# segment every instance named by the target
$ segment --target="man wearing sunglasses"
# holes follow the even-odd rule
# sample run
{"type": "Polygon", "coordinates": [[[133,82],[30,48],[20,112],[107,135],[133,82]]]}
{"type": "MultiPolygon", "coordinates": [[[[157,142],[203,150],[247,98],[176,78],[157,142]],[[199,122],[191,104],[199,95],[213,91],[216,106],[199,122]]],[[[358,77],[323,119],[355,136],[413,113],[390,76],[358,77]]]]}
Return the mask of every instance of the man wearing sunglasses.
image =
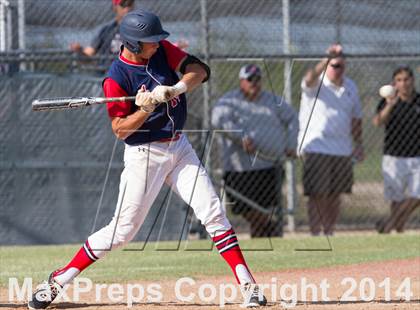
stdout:
{"type": "Polygon", "coordinates": [[[362,109],[357,87],[353,81],[345,76],[346,61],[345,61],[341,45],[331,45],[327,51],[329,57],[322,60],[307,72],[301,84],[302,93],[299,117],[300,129],[298,142],[300,153],[304,160],[304,169],[303,176],[304,194],[309,197],[307,207],[311,235],[319,235],[323,229],[324,234],[329,235],[333,234],[339,213],[341,193],[351,193],[353,181],[353,163],[363,160],[364,154],[362,143],[362,109]]]}
{"type": "Polygon", "coordinates": [[[212,118],[212,125],[215,130],[222,130],[216,134],[221,153],[224,175],[225,192],[233,213],[240,214],[249,222],[251,237],[281,236],[283,232],[280,206],[280,191],[283,172],[282,163],[285,157],[296,157],[295,153],[297,141],[298,125],[297,115],[294,109],[281,98],[262,90],[262,76],[261,69],[253,63],[242,67],[239,73],[239,89],[228,92],[221,98],[213,109],[212,118]],[[249,201],[269,211],[264,213],[249,205],[249,201]],[[249,200],[248,202],[243,197],[249,200]]]}

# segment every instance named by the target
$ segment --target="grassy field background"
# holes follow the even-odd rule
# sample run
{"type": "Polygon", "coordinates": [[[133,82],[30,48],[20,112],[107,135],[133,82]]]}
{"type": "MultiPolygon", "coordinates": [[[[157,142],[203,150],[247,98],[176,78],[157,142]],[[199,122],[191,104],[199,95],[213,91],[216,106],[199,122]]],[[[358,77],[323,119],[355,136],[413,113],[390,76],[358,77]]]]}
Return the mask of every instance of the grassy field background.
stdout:
{"type": "MultiPolygon", "coordinates": [[[[254,272],[266,272],[292,269],[313,268],[397,259],[420,257],[420,232],[412,232],[400,235],[344,235],[330,238],[332,251],[296,251],[296,249],[329,249],[328,240],[324,237],[292,237],[285,239],[261,239],[243,240],[241,244],[248,262],[254,272]]],[[[219,275],[230,274],[228,267],[222,260],[217,252],[213,249],[210,241],[192,241],[187,243],[183,242],[178,247],[178,243],[172,242],[149,243],[145,246],[139,243],[132,243],[124,250],[113,251],[82,274],[94,281],[108,283],[117,281],[174,279],[184,276],[199,278],[210,275],[219,275]]],[[[36,282],[46,279],[51,271],[65,265],[81,245],[60,245],[58,246],[36,246],[0,247],[0,263],[1,269],[0,286],[7,286],[9,277],[17,277],[20,281],[25,277],[32,277],[36,282]]]]}

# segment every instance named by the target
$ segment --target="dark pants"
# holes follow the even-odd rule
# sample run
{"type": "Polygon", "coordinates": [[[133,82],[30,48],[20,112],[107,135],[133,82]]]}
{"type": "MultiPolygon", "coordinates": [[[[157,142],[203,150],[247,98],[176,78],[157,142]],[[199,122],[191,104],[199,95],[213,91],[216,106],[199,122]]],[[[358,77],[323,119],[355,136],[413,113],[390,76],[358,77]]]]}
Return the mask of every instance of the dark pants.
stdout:
{"type": "Polygon", "coordinates": [[[223,179],[224,179],[225,185],[237,192],[270,212],[267,214],[263,213],[253,208],[234,194],[229,192],[229,190],[225,190],[229,204],[234,214],[241,214],[249,223],[251,227],[251,237],[282,236],[283,231],[283,227],[281,211],[281,187],[283,172],[282,168],[272,168],[268,169],[240,172],[225,172],[223,179]]]}
{"type": "Polygon", "coordinates": [[[315,153],[306,153],[304,156],[304,174],[303,178],[304,190],[304,195],[309,196],[308,205],[308,215],[310,230],[312,235],[319,235],[323,227],[325,235],[332,235],[339,215],[340,203],[340,193],[351,193],[353,181],[353,170],[350,156],[337,156],[315,153]]]}

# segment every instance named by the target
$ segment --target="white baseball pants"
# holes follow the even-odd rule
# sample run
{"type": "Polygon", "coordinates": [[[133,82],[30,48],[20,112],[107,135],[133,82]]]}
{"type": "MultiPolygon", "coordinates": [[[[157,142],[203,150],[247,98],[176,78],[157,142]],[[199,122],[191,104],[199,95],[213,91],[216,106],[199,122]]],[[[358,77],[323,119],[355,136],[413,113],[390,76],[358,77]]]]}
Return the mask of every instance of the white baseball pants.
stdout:
{"type": "Polygon", "coordinates": [[[211,236],[218,235],[231,228],[223,207],[209,177],[188,140],[182,134],[178,141],[164,142],[154,142],[148,145],[134,146],[126,146],[124,157],[125,166],[121,176],[118,201],[114,216],[109,224],[89,237],[88,242],[95,255],[99,258],[103,257],[107,251],[123,246],[133,239],[143,223],[149,210],[165,181],[188,205],[193,208],[196,215],[211,236]]]}

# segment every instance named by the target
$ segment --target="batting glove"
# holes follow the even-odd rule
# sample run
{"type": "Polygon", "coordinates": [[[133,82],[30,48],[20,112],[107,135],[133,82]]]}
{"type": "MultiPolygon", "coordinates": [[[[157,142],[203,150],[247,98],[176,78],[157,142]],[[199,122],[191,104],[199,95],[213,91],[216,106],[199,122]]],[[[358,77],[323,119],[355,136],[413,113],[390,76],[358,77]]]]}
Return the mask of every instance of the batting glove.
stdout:
{"type": "Polygon", "coordinates": [[[152,113],[158,104],[158,103],[153,97],[152,93],[141,88],[138,92],[136,96],[135,104],[140,107],[140,111],[141,110],[148,113],[152,113]]]}
{"type": "Polygon", "coordinates": [[[166,102],[181,94],[186,92],[187,91],[187,87],[185,83],[181,81],[179,82],[173,86],[168,86],[160,85],[155,87],[152,92],[153,98],[158,102],[166,102]]]}

